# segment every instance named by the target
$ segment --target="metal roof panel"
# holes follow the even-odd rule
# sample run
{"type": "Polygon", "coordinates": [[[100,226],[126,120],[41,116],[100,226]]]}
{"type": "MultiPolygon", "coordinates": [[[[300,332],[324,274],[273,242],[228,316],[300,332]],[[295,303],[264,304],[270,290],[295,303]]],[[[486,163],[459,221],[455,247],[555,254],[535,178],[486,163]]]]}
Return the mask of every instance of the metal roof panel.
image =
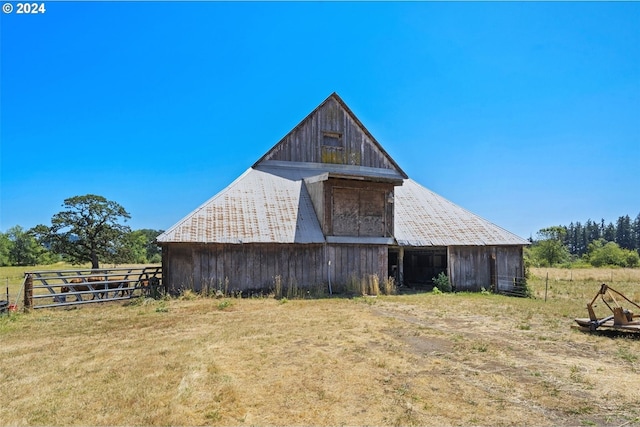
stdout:
{"type": "MultiPolygon", "coordinates": [[[[312,169],[279,168],[275,174],[273,170],[249,169],[231,184],[157,238],[158,243],[181,242],[216,243],[324,243],[325,239],[304,182],[304,178],[319,172],[312,169]]],[[[405,179],[402,186],[396,186],[394,203],[395,239],[399,245],[419,247],[446,246],[528,245],[527,241],[468,211],[422,186],[410,179],[405,179]]]]}
{"type": "Polygon", "coordinates": [[[492,245],[527,245],[528,241],[472,213],[431,191],[410,179],[406,179],[401,187],[396,187],[395,194],[394,228],[396,241],[402,246],[469,246],[492,245]]]}
{"type": "Polygon", "coordinates": [[[158,243],[179,242],[222,243],[324,243],[324,238],[308,193],[302,181],[289,179],[253,169],[249,169],[230,185],[199,207],[157,238],[158,243]]]}

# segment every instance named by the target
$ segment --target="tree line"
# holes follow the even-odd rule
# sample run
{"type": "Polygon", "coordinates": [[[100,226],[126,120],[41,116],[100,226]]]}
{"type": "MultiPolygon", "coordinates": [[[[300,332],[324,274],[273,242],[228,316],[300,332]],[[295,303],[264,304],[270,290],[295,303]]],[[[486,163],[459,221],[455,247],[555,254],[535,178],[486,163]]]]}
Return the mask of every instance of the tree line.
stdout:
{"type": "Polygon", "coordinates": [[[161,250],[155,243],[155,239],[163,230],[144,229],[134,230],[122,223],[131,218],[129,213],[120,205],[101,196],[89,194],[84,196],[76,196],[64,200],[63,210],[52,217],[50,225],[40,224],[27,230],[17,225],[0,234],[0,266],[29,266],[50,264],[61,261],[65,261],[75,264],[91,263],[92,268],[99,268],[100,263],[122,264],[133,263],[140,264],[161,262],[161,250]]]}
{"type": "Polygon", "coordinates": [[[617,219],[616,223],[610,222],[606,225],[603,218],[599,223],[588,219],[583,226],[580,222],[572,223],[568,226],[563,226],[566,232],[563,243],[567,246],[570,254],[579,257],[587,253],[589,244],[600,239],[618,244],[618,246],[624,249],[640,251],[640,212],[636,218],[632,221],[629,215],[621,216],[617,219]]]}
{"type": "Polygon", "coordinates": [[[568,226],[556,226],[543,229],[537,233],[537,239],[530,239],[532,244],[528,252],[528,259],[533,265],[548,266],[563,264],[587,264],[598,267],[605,266],[635,267],[640,266],[640,213],[633,221],[629,215],[620,216],[615,223],[611,222],[606,224],[604,219],[598,222],[589,219],[583,225],[579,222],[573,222],[568,226]]]}

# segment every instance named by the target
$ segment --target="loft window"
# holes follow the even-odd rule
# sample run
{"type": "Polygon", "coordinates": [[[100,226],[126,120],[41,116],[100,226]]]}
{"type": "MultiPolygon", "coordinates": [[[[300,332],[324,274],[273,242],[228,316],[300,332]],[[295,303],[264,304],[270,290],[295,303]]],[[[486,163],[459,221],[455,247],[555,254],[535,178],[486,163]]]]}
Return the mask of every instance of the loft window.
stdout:
{"type": "Polygon", "coordinates": [[[321,163],[345,164],[346,160],[345,151],[342,142],[342,134],[335,132],[323,132],[322,136],[321,157],[321,163]]]}
{"type": "Polygon", "coordinates": [[[322,145],[326,147],[342,147],[342,135],[341,133],[329,132],[324,132],[323,134],[323,138],[322,145]]]}

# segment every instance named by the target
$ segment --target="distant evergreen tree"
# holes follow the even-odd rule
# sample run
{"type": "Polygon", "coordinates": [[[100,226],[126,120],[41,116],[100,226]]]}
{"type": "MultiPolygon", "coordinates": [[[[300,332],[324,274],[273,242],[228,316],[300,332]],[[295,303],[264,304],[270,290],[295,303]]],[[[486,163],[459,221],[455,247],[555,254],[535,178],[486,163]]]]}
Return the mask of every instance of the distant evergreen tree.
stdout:
{"type": "MultiPolygon", "coordinates": [[[[615,223],[611,222],[607,224],[603,218],[598,223],[589,219],[583,225],[579,222],[572,222],[567,226],[557,226],[540,230],[537,240],[530,238],[533,245],[531,254],[540,256],[542,247],[548,246],[551,242],[540,243],[545,240],[551,240],[562,244],[574,259],[579,258],[589,260],[594,248],[603,252],[610,251],[614,252],[616,246],[621,250],[628,251],[634,251],[640,256],[640,212],[632,222],[630,215],[620,216],[615,223]],[[605,245],[609,242],[616,245],[605,245]],[[596,248],[594,244],[601,245],[596,248]],[[548,235],[552,232],[553,236],[548,235]]],[[[633,252],[625,263],[629,266],[635,265],[633,252]]],[[[554,262],[547,259],[547,263],[554,262]]],[[[599,256],[592,259],[598,260],[599,256]]],[[[617,265],[625,264],[621,262],[617,265]]]]}
{"type": "Polygon", "coordinates": [[[565,230],[563,243],[567,248],[570,254],[574,255],[575,251],[575,242],[576,244],[575,237],[575,227],[572,221],[568,227],[564,226],[563,227],[565,230]]]}
{"type": "MultiPolygon", "coordinates": [[[[610,222],[604,229],[603,233],[602,234],[602,238],[608,242],[615,242],[616,234],[616,229],[613,223],[610,222]]],[[[603,222],[604,224],[604,219],[603,222]]]]}
{"type": "Polygon", "coordinates": [[[582,232],[580,238],[580,245],[583,249],[583,251],[581,255],[585,255],[583,254],[586,253],[586,248],[589,242],[588,237],[588,229],[586,225],[582,227],[582,232]]]}
{"type": "Polygon", "coordinates": [[[632,241],[634,242],[634,246],[633,249],[634,249],[640,253],[640,212],[635,219],[632,226],[632,234],[633,232],[632,241]]]}
{"type": "Polygon", "coordinates": [[[576,222],[574,225],[573,221],[569,226],[570,227],[566,227],[567,235],[565,239],[565,243],[571,255],[579,257],[583,255],[587,250],[587,246],[589,242],[586,241],[585,229],[580,222],[576,222]]]}
{"type": "Polygon", "coordinates": [[[581,256],[586,253],[588,242],[586,242],[583,227],[581,223],[577,222],[575,226],[575,251],[574,255],[581,256]]]}
{"type": "Polygon", "coordinates": [[[588,219],[585,225],[585,233],[584,242],[587,244],[602,237],[601,229],[600,229],[599,225],[590,219],[588,219]]]}
{"type": "Polygon", "coordinates": [[[635,249],[633,239],[633,234],[630,217],[627,215],[618,218],[616,225],[615,234],[615,241],[621,248],[626,249],[635,249]]]}

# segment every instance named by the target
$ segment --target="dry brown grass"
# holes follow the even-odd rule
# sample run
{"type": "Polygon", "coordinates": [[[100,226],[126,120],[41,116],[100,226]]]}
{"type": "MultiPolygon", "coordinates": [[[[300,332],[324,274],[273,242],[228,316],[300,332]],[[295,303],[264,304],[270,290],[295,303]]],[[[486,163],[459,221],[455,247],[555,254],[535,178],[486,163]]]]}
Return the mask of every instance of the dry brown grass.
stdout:
{"type": "MultiPolygon", "coordinates": [[[[586,317],[585,303],[595,295],[599,281],[555,280],[546,303],[539,296],[544,293],[545,275],[537,271],[529,282],[537,299],[522,299],[480,294],[429,294],[308,300],[186,298],[125,305],[117,303],[91,305],[69,310],[46,310],[0,318],[0,425],[247,425],[640,425],[640,340],[625,336],[591,335],[572,328],[574,317],[586,317]]],[[[614,288],[639,296],[640,281],[616,282],[614,288]]]]}
{"type": "Polygon", "coordinates": [[[545,279],[548,273],[549,281],[562,281],[590,283],[591,282],[602,282],[613,285],[620,283],[633,283],[640,284],[640,268],[630,269],[632,268],[581,268],[577,269],[555,268],[531,268],[532,275],[541,280],[545,279]]]}

